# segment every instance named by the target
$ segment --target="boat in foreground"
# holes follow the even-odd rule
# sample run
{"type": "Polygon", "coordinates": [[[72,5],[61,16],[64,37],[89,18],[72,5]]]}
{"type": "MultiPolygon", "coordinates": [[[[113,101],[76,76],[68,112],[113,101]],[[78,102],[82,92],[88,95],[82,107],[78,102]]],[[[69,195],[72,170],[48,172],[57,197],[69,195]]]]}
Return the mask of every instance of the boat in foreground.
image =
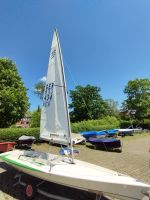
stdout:
{"type": "Polygon", "coordinates": [[[70,158],[41,152],[33,151],[27,151],[15,150],[13,151],[4,153],[0,155],[1,159],[13,167],[28,174],[39,178],[48,181],[75,188],[81,189],[92,192],[119,198],[123,200],[129,200],[134,199],[138,200],[142,199],[147,192],[150,186],[135,179],[130,177],[102,167],[85,162],[78,160],[74,160],[75,164],[71,164],[70,158]]]}

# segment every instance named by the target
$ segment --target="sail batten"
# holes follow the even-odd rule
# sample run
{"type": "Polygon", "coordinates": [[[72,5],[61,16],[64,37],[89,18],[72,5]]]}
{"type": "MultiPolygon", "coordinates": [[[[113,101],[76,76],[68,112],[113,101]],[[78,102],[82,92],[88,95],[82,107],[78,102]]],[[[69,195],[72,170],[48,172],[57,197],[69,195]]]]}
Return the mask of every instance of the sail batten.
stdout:
{"type": "Polygon", "coordinates": [[[66,92],[65,90],[66,86],[64,74],[64,69],[61,51],[58,35],[57,31],[54,31],[54,32],[51,49],[49,59],[48,69],[46,83],[43,100],[43,105],[41,113],[40,132],[40,138],[43,139],[50,141],[55,142],[62,144],[69,144],[71,140],[70,137],[70,122],[68,122],[68,110],[66,100],[66,92]]]}

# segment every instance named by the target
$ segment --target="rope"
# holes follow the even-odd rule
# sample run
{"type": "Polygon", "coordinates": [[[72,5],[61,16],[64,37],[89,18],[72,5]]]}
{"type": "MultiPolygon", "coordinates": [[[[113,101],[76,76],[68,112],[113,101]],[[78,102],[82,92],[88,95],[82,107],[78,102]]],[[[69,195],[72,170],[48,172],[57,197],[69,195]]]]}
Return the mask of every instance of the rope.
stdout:
{"type": "MultiPolygon", "coordinates": [[[[65,66],[69,73],[71,78],[74,85],[75,86],[79,85],[75,80],[73,75],[70,69],[68,64],[67,63],[65,59],[64,60],[65,62],[65,66]]],[[[88,112],[89,111],[86,103],[84,98],[80,93],[80,96],[85,106],[89,115],[90,119],[92,119],[91,113],[88,112]]]]}

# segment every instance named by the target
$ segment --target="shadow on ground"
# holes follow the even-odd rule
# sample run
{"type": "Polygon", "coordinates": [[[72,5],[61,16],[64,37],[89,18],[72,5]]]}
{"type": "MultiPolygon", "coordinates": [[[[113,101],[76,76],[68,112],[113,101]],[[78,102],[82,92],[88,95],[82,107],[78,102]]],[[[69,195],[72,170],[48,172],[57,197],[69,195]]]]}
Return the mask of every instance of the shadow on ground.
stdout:
{"type": "Polygon", "coordinates": [[[108,152],[121,153],[122,151],[122,149],[121,148],[115,149],[99,148],[101,147],[98,148],[98,146],[96,149],[94,145],[86,144],[86,147],[90,149],[97,150],[101,151],[108,152]]]}

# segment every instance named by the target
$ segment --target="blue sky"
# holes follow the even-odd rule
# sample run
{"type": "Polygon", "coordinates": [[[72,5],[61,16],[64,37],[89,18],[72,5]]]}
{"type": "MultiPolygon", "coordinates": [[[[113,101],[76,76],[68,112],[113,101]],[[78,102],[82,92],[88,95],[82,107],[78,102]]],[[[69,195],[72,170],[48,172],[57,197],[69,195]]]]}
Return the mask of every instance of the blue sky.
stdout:
{"type": "Polygon", "coordinates": [[[0,0],[0,57],[8,57],[16,63],[18,70],[23,79],[25,85],[29,90],[28,94],[30,99],[31,106],[31,110],[36,109],[41,103],[39,99],[33,92],[34,84],[47,73],[49,54],[54,27],[57,27],[59,34],[66,72],[68,90],[74,89],[75,85],[67,69],[68,67],[76,84],[84,85],[89,84],[97,86],[101,88],[101,94],[104,99],[110,98],[121,103],[126,97],[123,93],[123,89],[129,80],[133,80],[137,78],[150,78],[150,0],[28,0],[24,1],[18,0],[0,0]]]}

